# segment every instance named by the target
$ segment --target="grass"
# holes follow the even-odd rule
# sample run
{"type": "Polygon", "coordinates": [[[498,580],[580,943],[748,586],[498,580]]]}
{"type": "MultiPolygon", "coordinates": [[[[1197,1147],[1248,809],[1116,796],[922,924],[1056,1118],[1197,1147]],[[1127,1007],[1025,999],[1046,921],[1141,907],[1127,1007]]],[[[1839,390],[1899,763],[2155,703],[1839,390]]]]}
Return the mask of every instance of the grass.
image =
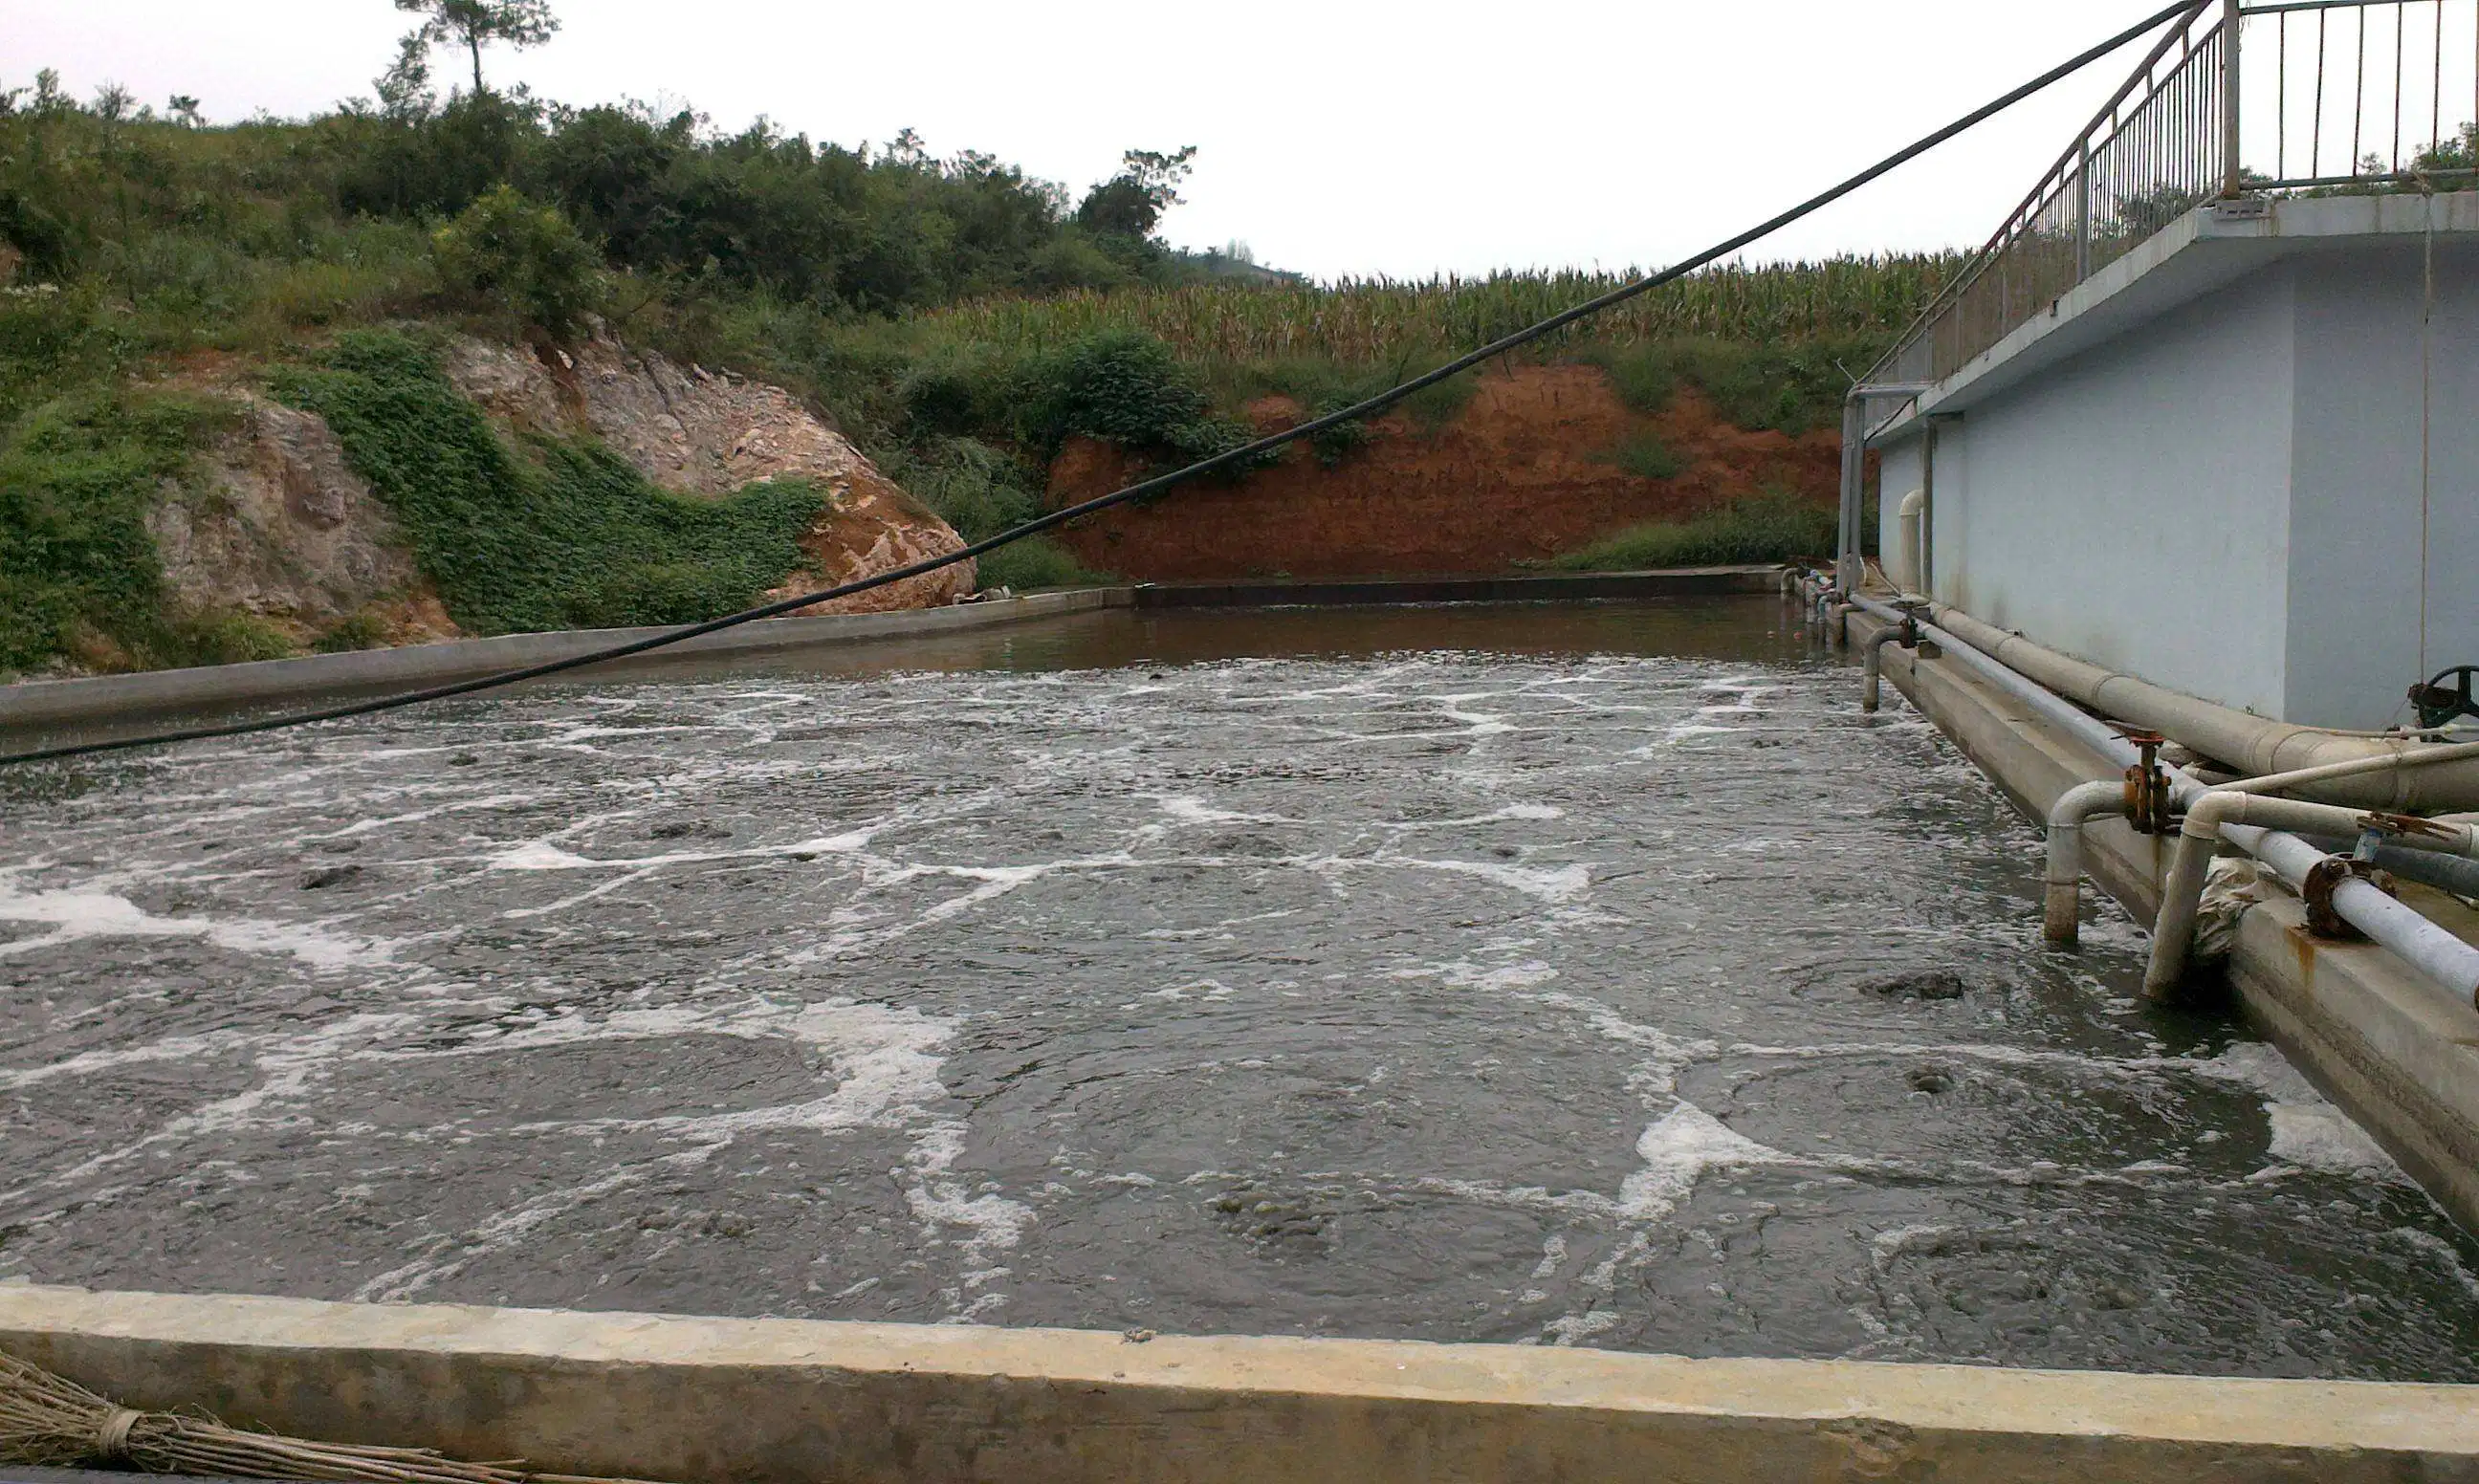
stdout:
{"type": "Polygon", "coordinates": [[[446,380],[425,345],[400,332],[366,331],[344,335],[321,366],[290,369],[274,380],[277,396],[328,421],[352,465],[395,513],[450,616],[467,630],[481,633],[695,622],[749,605],[805,563],[799,540],[826,505],[823,492],[802,480],[755,484],[722,501],[694,499],[660,491],[617,454],[591,439],[528,437],[521,454],[502,442],[480,412],[446,380]]]}
{"type": "MultiPolygon", "coordinates": [[[[984,539],[1039,514],[1043,505],[1035,489],[1039,477],[1023,459],[1000,448],[968,437],[935,436],[916,448],[895,449],[882,465],[882,470],[969,542],[984,539]]],[[[1019,592],[1049,588],[1089,585],[1110,580],[1110,576],[1082,566],[1064,548],[1038,534],[1010,544],[977,559],[981,587],[1006,586],[1019,592]]]]}
{"type": "MultiPolygon", "coordinates": [[[[1469,350],[1639,276],[1567,271],[1493,274],[1484,278],[1376,279],[1274,286],[1215,283],[984,298],[913,316],[941,341],[1036,352],[1104,330],[1135,331],[1161,339],[1186,361],[1257,365],[1309,357],[1366,368],[1469,350]]],[[[1897,329],[1961,265],[1959,254],[1843,257],[1803,264],[1716,267],[1624,303],[1551,340],[1552,351],[1595,345],[1626,346],[1698,338],[1775,342],[1837,338],[1897,329]]]]}
{"type": "Polygon", "coordinates": [[[1794,556],[1829,550],[1834,535],[1835,512],[1807,503],[1783,491],[1769,491],[1681,523],[1639,525],[1556,559],[1556,567],[1583,571],[1622,571],[1784,561],[1794,556]]]}
{"type": "Polygon", "coordinates": [[[1688,461],[1674,450],[1655,432],[1645,430],[1633,434],[1617,447],[1597,457],[1600,460],[1640,477],[1662,479],[1674,478],[1688,467],[1688,461]]]}

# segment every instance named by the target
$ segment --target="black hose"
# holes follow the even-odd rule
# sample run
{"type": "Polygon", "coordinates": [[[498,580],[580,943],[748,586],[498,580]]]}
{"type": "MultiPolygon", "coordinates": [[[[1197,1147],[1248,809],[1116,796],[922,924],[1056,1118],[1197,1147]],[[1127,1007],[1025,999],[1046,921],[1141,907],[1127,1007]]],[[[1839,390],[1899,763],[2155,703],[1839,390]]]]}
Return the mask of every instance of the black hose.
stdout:
{"type": "Polygon", "coordinates": [[[2197,0],[2179,1],[1782,213],[1677,264],[1567,309],[1375,396],[1172,472],[1045,515],[956,550],[819,592],[802,595],[596,652],[470,679],[326,708],[120,739],[70,744],[0,756],[0,766],[243,734],[365,715],[486,690],[652,651],[719,630],[881,587],[949,566],[1084,516],[1169,489],[1180,482],[1253,460],[1256,456],[1384,409],[1434,384],[1694,272],[1841,198],[1907,162],[2197,7],[2197,0]]]}

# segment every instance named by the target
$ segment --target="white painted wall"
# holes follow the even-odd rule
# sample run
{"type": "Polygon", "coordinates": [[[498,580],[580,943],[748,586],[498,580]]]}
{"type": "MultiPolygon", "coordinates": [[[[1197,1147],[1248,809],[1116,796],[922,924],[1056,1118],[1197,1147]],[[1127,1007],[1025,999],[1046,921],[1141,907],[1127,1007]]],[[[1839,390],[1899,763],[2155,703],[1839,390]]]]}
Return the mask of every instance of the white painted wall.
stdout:
{"type": "Polygon", "coordinates": [[[2297,316],[2291,268],[2271,266],[2044,371],[1938,425],[1932,501],[1933,588],[1938,599],[2071,654],[2229,705],[2280,716],[2287,700],[2288,497],[2297,316]]]}
{"type": "Polygon", "coordinates": [[[2479,661],[2479,248],[2466,243],[2439,242],[2433,261],[2434,309],[2421,357],[2421,319],[2428,301],[2425,243],[2415,238],[2296,259],[2297,348],[2284,716],[2313,725],[2371,727],[2408,719],[2408,684],[2450,664],[2479,661]],[[2420,655],[2421,401],[2423,358],[2427,396],[2426,656],[2420,655]]]}

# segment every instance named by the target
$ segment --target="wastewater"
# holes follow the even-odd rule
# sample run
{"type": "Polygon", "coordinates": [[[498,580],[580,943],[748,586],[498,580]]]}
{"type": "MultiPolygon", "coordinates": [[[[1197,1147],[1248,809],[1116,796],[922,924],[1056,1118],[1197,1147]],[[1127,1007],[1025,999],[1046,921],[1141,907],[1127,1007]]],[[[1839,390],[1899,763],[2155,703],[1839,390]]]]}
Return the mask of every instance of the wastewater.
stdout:
{"type": "Polygon", "coordinates": [[[2139,1001],[2142,933],[2096,900],[2078,952],[2039,942],[2037,834],[1935,729],[1901,704],[1862,717],[1848,663],[1817,652],[1769,600],[1653,604],[1091,614],[1058,622],[727,666],[652,668],[290,731],[17,772],[0,783],[0,1282],[728,1315],[1591,1345],[1643,1351],[2435,1381],[2479,1381],[2479,1250],[2360,1129],[2228,1015],[2163,1011],[2139,1001]]]}

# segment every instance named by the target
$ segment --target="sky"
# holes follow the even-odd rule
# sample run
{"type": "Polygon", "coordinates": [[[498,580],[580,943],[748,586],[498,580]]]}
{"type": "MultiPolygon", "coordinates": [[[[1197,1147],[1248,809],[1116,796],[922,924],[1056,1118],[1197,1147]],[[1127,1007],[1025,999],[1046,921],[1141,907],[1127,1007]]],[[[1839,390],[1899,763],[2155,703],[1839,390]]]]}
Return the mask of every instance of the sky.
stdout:
{"type": "MultiPolygon", "coordinates": [[[[1524,5],[1287,0],[1212,7],[1149,0],[910,0],[910,4],[828,5],[778,0],[553,0],[564,29],[540,49],[485,53],[485,80],[573,104],[634,98],[694,107],[728,131],[764,115],[786,131],[854,145],[914,129],[935,154],[979,148],[1078,192],[1113,172],[1122,149],[1197,146],[1196,167],[1163,231],[1183,246],[1246,243],[1260,261],[1321,277],[1484,273],[1499,268],[1649,268],[1688,254],[1802,198],[2144,15],[2159,0],[1888,0],[1856,3],[1532,0],[1524,5]]],[[[22,86],[47,64],[79,95],[115,81],[159,108],[174,92],[196,95],[210,120],[308,114],[371,89],[411,20],[385,0],[0,0],[0,88],[22,86]]],[[[2133,48],[1744,254],[1752,261],[1979,244],[2139,57],[2133,48]]],[[[441,52],[434,63],[442,83],[461,75],[465,58],[441,52]]]]}

